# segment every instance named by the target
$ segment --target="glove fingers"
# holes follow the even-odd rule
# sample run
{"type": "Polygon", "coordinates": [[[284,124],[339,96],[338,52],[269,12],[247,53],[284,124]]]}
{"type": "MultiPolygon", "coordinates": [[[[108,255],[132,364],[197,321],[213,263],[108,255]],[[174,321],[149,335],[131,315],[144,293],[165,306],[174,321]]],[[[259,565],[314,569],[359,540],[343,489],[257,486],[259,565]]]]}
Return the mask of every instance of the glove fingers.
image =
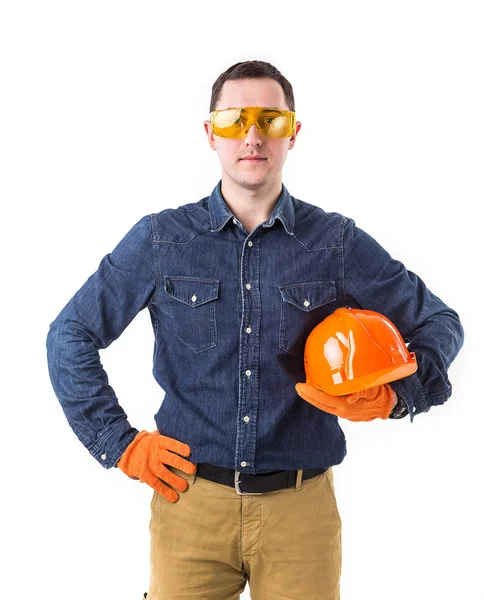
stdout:
{"type": "Polygon", "coordinates": [[[161,463],[172,466],[188,474],[192,474],[192,475],[196,473],[196,464],[192,463],[169,451],[169,450],[164,449],[157,454],[153,454],[161,463]]]}
{"type": "Polygon", "coordinates": [[[383,386],[377,386],[375,387],[367,388],[357,392],[348,395],[348,401],[351,405],[358,400],[362,399],[367,403],[378,399],[378,398],[381,393],[383,386]]]}
{"type": "Polygon", "coordinates": [[[345,398],[344,396],[334,396],[317,389],[310,385],[303,383],[296,383],[296,391],[302,398],[313,404],[335,408],[340,408],[345,398]]]}
{"type": "Polygon", "coordinates": [[[178,501],[179,497],[178,493],[160,480],[159,478],[154,475],[150,473],[145,474],[144,482],[157,492],[168,500],[168,501],[173,503],[178,501]]]}
{"type": "Polygon", "coordinates": [[[186,491],[188,488],[188,483],[186,480],[172,472],[166,465],[169,464],[166,459],[166,456],[170,454],[168,451],[164,451],[162,456],[155,454],[150,455],[148,467],[149,471],[158,478],[166,482],[179,491],[186,491]]]}
{"type": "Polygon", "coordinates": [[[332,411],[331,407],[329,407],[319,402],[312,397],[307,395],[305,395],[301,397],[303,397],[305,401],[319,409],[331,413],[332,411]]]}
{"type": "MultiPolygon", "coordinates": [[[[149,432],[142,429],[127,448],[117,463],[118,468],[130,477],[144,482],[149,479],[151,488],[157,489],[155,484],[158,478],[154,475],[162,463],[166,463],[192,475],[196,473],[196,465],[180,457],[166,448],[168,446],[181,453],[189,456],[191,452],[188,445],[172,438],[160,435],[158,431],[149,432]]],[[[170,482],[184,491],[187,482],[167,470],[170,482]]]]}
{"type": "Polygon", "coordinates": [[[167,449],[180,455],[185,456],[190,456],[191,452],[189,445],[173,438],[166,436],[162,435],[158,433],[155,437],[156,442],[159,446],[167,449]]]}
{"type": "Polygon", "coordinates": [[[309,403],[321,410],[352,421],[369,421],[379,418],[386,419],[390,413],[393,402],[393,393],[391,386],[385,385],[377,386],[370,388],[344,396],[337,396],[328,394],[308,384],[302,382],[298,382],[295,387],[298,395],[309,403]]]}
{"type": "Polygon", "coordinates": [[[187,490],[189,486],[187,481],[174,473],[163,464],[158,461],[158,464],[155,468],[151,469],[152,473],[156,475],[160,479],[174,488],[178,491],[183,492],[187,490]]]}
{"type": "Polygon", "coordinates": [[[350,394],[346,397],[348,404],[352,405],[356,403],[361,397],[360,393],[354,393],[350,394]]]}

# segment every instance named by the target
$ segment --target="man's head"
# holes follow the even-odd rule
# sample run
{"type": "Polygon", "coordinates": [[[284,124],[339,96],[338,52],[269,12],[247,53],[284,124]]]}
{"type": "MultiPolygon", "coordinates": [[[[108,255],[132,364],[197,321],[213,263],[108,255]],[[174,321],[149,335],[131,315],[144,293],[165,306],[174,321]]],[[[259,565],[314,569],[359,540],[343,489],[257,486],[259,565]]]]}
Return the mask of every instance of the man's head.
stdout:
{"type": "MultiPolygon", "coordinates": [[[[222,168],[222,179],[230,178],[234,184],[248,190],[255,190],[268,186],[278,186],[282,180],[282,168],[285,162],[287,153],[294,145],[302,123],[297,122],[294,132],[288,137],[277,139],[270,139],[261,134],[254,122],[241,138],[231,138],[221,137],[213,133],[210,119],[204,123],[210,147],[218,153],[222,168]],[[263,158],[258,161],[251,161],[244,158],[253,155],[263,158]]],[[[212,95],[209,112],[231,108],[263,107],[295,112],[294,96],[291,84],[275,67],[268,63],[260,61],[246,61],[232,66],[219,76],[212,88],[212,95]]]]}

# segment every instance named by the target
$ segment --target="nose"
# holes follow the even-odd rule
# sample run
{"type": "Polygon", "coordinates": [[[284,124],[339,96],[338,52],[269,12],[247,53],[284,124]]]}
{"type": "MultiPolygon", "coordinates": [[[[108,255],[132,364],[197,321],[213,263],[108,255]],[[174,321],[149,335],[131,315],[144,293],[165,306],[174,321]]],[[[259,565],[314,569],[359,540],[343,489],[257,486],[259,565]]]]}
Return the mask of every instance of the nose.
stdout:
{"type": "Polygon", "coordinates": [[[249,128],[249,129],[246,135],[246,144],[251,145],[260,145],[262,142],[262,137],[257,128],[256,124],[254,122],[249,128]]]}

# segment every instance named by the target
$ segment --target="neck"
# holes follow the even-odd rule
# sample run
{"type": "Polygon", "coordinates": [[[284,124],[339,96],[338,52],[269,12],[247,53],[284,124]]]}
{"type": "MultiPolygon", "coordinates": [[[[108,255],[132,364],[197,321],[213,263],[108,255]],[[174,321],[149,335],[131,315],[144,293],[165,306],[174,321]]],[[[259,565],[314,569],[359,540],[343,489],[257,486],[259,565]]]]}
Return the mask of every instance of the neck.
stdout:
{"type": "Polygon", "coordinates": [[[222,177],[221,191],[225,201],[235,216],[249,233],[260,224],[268,219],[274,208],[280,195],[282,188],[282,181],[279,179],[262,185],[257,187],[248,188],[236,184],[231,179],[222,177]]]}

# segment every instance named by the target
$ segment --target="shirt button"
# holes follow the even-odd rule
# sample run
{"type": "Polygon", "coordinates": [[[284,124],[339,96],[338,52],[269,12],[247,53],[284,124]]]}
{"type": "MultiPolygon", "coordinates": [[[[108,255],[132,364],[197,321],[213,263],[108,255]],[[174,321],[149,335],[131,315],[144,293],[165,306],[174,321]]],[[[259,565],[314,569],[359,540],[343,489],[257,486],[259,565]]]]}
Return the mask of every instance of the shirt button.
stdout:
{"type": "Polygon", "coordinates": [[[241,464],[242,467],[244,467],[248,464],[244,461],[242,461],[241,464]]]}
{"type": "Polygon", "coordinates": [[[244,420],[247,424],[249,422],[249,418],[250,417],[246,416],[245,415],[244,420]]]}
{"type": "Polygon", "coordinates": [[[250,283],[247,283],[246,286],[247,289],[251,289],[251,287],[250,283]]]}
{"type": "Polygon", "coordinates": [[[249,241],[248,244],[249,247],[252,247],[253,243],[252,241],[249,241]]]}
{"type": "Polygon", "coordinates": [[[191,297],[192,302],[195,302],[197,298],[195,294],[191,297]]]}
{"type": "Polygon", "coordinates": [[[250,334],[252,330],[251,331],[251,327],[247,327],[246,330],[246,332],[250,334]]]}
{"type": "Polygon", "coordinates": [[[310,302],[307,300],[304,301],[304,306],[306,306],[306,307],[310,305],[310,302]]]}
{"type": "Polygon", "coordinates": [[[232,220],[233,223],[236,224],[236,221],[235,216],[232,220]]]}
{"type": "Polygon", "coordinates": [[[104,460],[107,458],[107,454],[105,453],[104,452],[101,456],[101,459],[104,460]]]}
{"type": "Polygon", "coordinates": [[[249,377],[251,375],[251,371],[250,370],[246,370],[246,375],[249,377]]]}

